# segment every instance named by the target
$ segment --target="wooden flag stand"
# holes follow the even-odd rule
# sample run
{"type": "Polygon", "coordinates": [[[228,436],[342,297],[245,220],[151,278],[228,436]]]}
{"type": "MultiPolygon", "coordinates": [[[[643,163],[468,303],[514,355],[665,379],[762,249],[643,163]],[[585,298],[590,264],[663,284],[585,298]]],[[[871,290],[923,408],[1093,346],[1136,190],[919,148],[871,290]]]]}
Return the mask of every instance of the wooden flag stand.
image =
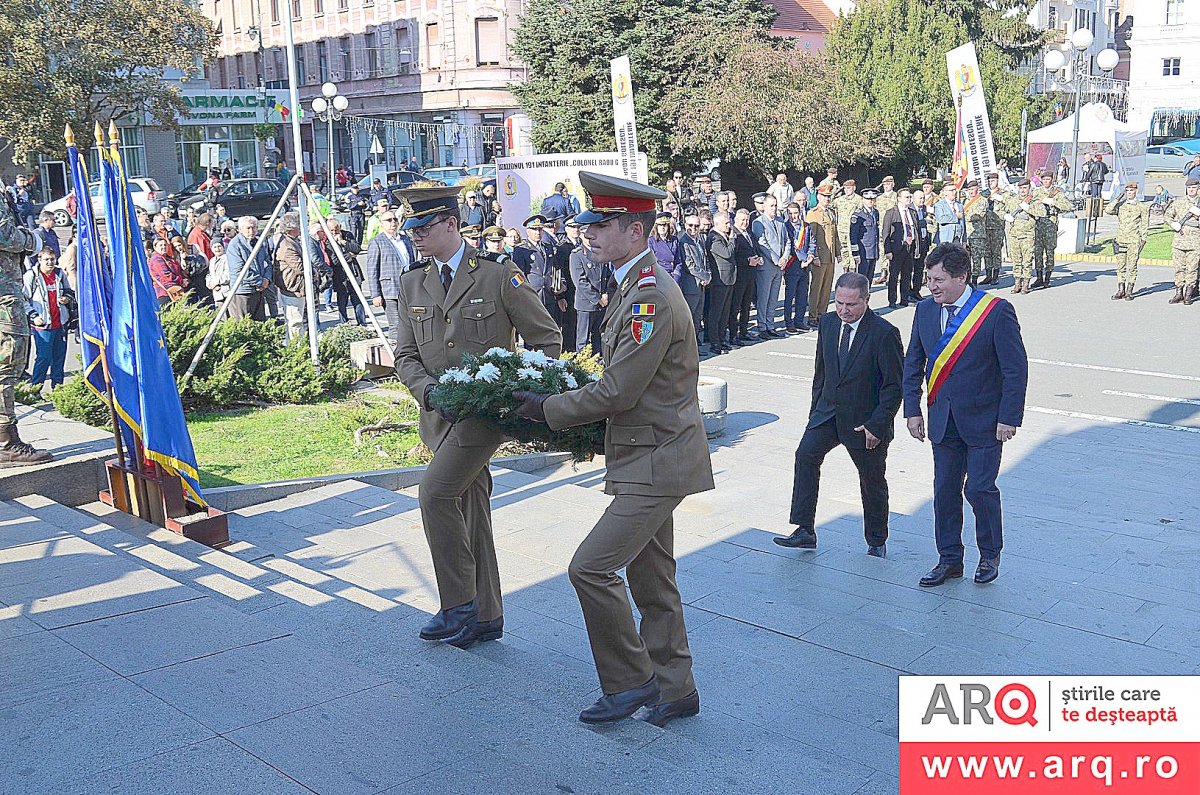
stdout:
{"type": "Polygon", "coordinates": [[[122,463],[119,458],[104,462],[109,488],[99,493],[100,501],[115,508],[190,539],[214,548],[222,548],[230,543],[227,514],[217,509],[200,505],[188,499],[180,478],[167,472],[150,462],[146,462],[145,471],[140,472],[122,463]]]}

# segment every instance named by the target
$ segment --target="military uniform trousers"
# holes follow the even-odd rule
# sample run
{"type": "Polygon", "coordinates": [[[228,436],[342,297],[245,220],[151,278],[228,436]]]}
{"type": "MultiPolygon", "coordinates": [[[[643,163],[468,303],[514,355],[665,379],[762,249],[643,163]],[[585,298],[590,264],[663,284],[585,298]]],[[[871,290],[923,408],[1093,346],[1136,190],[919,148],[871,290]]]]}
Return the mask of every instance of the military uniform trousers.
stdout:
{"type": "Polygon", "coordinates": [[[985,270],[994,267],[989,263],[988,250],[989,239],[984,235],[969,238],[967,242],[971,258],[971,273],[976,281],[985,274],[985,270]]]}
{"type": "Polygon", "coordinates": [[[419,485],[419,503],[422,520],[433,561],[442,610],[447,610],[475,600],[479,621],[490,621],[502,616],[500,582],[492,531],[490,504],[492,481],[488,464],[498,445],[462,446],[455,443],[456,428],[452,430],[438,447],[419,485]]]}
{"type": "Polygon", "coordinates": [[[17,414],[15,406],[15,385],[20,381],[25,380],[25,370],[29,352],[30,336],[10,330],[0,330],[0,426],[17,426],[17,414]]]}
{"type": "Polygon", "coordinates": [[[1035,228],[1033,248],[1033,271],[1051,271],[1055,263],[1055,254],[1057,243],[1057,219],[1038,219],[1035,228]]]}
{"type": "Polygon", "coordinates": [[[575,553],[567,571],[580,601],[602,690],[608,695],[639,687],[655,675],[663,702],[678,700],[697,689],[692,674],[692,658],[687,639],[682,602],[675,579],[676,564],[673,554],[673,510],[682,502],[682,497],[617,495],[575,553]],[[640,629],[636,626],[622,578],[615,573],[623,567],[626,571],[630,591],[642,617],[640,629]]]}
{"type": "Polygon", "coordinates": [[[1003,228],[988,230],[986,234],[985,260],[987,269],[997,274],[1002,270],[1003,253],[1005,234],[1003,228]]]}
{"type": "Polygon", "coordinates": [[[1117,266],[1116,270],[1119,283],[1132,285],[1136,282],[1141,243],[1139,239],[1124,240],[1118,237],[1117,242],[1119,250],[1117,257],[1117,266]]]}
{"type": "Polygon", "coordinates": [[[823,262],[818,258],[814,258],[810,266],[811,270],[808,309],[808,318],[813,323],[818,322],[820,318],[828,309],[834,278],[835,262],[823,262]]]}
{"type": "Polygon", "coordinates": [[[1173,246],[1172,254],[1175,271],[1174,283],[1177,288],[1196,285],[1200,268],[1200,248],[1182,249],[1173,246]]]}
{"type": "Polygon", "coordinates": [[[1008,246],[1009,256],[1013,264],[1013,279],[1023,280],[1030,279],[1033,265],[1034,247],[1034,234],[1027,235],[1008,235],[1008,246]]]}

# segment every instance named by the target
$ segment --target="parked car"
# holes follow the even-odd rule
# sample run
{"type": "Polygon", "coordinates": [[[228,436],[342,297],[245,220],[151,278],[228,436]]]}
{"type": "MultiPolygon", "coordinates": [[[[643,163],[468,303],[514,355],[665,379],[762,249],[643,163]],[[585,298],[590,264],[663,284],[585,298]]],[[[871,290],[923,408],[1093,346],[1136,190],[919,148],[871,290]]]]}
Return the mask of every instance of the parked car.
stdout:
{"type": "Polygon", "coordinates": [[[1192,156],[1196,154],[1200,154],[1200,138],[1190,138],[1164,142],[1164,145],[1170,145],[1184,150],[1192,156]]]}
{"type": "MultiPolygon", "coordinates": [[[[152,178],[133,178],[128,181],[129,187],[135,206],[145,209],[147,213],[152,214],[159,212],[165,199],[165,193],[152,178]]],[[[56,227],[68,227],[74,225],[74,209],[72,205],[73,190],[65,196],[47,204],[42,209],[54,213],[56,227]]],[[[103,222],[104,216],[103,200],[100,194],[100,182],[95,182],[88,185],[95,219],[103,222]]]]}
{"type": "MultiPolygon", "coordinates": [[[[407,188],[424,179],[421,174],[404,170],[388,172],[386,188],[389,192],[393,190],[407,188]]],[[[344,211],[347,209],[347,197],[350,192],[349,186],[336,189],[334,203],[337,209],[344,211]]],[[[369,193],[373,179],[369,174],[356,181],[362,193],[369,193]]]]}
{"type": "MultiPolygon", "coordinates": [[[[241,216],[250,215],[261,218],[269,216],[274,210],[283,194],[285,187],[279,180],[268,178],[243,178],[221,182],[218,202],[224,206],[228,216],[235,219],[241,216]]],[[[190,207],[194,207],[198,212],[204,209],[205,197],[197,194],[179,201],[178,210],[182,214],[190,207]]],[[[284,205],[284,212],[289,211],[291,202],[284,205]]]]}
{"type": "Polygon", "coordinates": [[[467,175],[481,178],[485,183],[489,180],[496,180],[497,168],[493,162],[492,164],[479,164],[468,167],[467,171],[467,175]]]}
{"type": "Polygon", "coordinates": [[[1196,153],[1191,152],[1175,144],[1167,144],[1147,147],[1146,170],[1161,172],[1179,172],[1186,164],[1190,162],[1196,153]]]}
{"type": "Polygon", "coordinates": [[[457,185],[467,177],[468,173],[465,169],[458,167],[441,167],[427,169],[422,172],[422,179],[439,182],[449,187],[457,185]]]}

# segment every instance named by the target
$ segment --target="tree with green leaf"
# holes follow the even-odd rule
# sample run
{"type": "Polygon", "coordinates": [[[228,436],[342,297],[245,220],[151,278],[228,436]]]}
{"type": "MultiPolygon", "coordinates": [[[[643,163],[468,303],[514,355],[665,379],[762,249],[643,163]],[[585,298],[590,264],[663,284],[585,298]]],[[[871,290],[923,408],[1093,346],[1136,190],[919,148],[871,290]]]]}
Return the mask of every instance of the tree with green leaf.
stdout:
{"type": "Polygon", "coordinates": [[[778,170],[819,171],[831,165],[858,160],[876,160],[889,156],[891,151],[880,141],[876,122],[852,123],[850,115],[832,98],[836,95],[837,75],[832,72],[824,56],[803,51],[794,41],[766,38],[756,31],[742,30],[716,35],[704,25],[686,33],[682,42],[706,68],[700,70],[695,83],[679,85],[667,95],[667,105],[679,109],[672,141],[677,149],[703,152],[705,156],[741,161],[760,172],[769,181],[778,170]]]}
{"type": "Polygon", "coordinates": [[[196,77],[204,63],[215,55],[216,35],[211,23],[190,0],[40,0],[33,2],[5,2],[0,9],[0,41],[5,43],[0,63],[0,139],[6,139],[7,155],[15,162],[34,152],[64,153],[63,128],[71,122],[80,137],[90,137],[92,123],[137,113],[146,113],[150,124],[174,129],[179,116],[187,114],[177,79],[196,77]]]}
{"type": "Polygon", "coordinates": [[[1038,126],[1048,112],[1048,100],[1026,93],[1032,76],[1018,70],[1023,59],[1041,45],[1043,35],[1025,22],[1029,4],[1020,0],[998,0],[990,4],[959,0],[862,0],[853,13],[838,18],[826,42],[830,67],[839,77],[839,103],[848,109],[855,124],[875,124],[883,142],[894,154],[887,164],[896,172],[906,173],[917,166],[945,167],[953,155],[956,114],[947,75],[945,53],[969,41],[975,41],[997,156],[1009,159],[1019,157],[1022,110],[1029,110],[1031,127],[1038,126]]]}
{"type": "Polygon", "coordinates": [[[711,155],[711,147],[678,146],[674,136],[681,112],[668,96],[679,87],[694,87],[720,63],[704,61],[720,50],[720,41],[730,41],[750,30],[766,38],[776,11],[759,0],[530,0],[517,28],[513,51],[529,69],[528,80],[512,87],[520,104],[533,122],[533,144],[543,152],[608,151],[615,147],[611,100],[610,59],[626,54],[630,57],[640,148],[647,154],[651,174],[658,178],[676,167],[685,170],[711,155]],[[702,27],[720,38],[706,53],[696,53],[685,33],[702,27]]]}

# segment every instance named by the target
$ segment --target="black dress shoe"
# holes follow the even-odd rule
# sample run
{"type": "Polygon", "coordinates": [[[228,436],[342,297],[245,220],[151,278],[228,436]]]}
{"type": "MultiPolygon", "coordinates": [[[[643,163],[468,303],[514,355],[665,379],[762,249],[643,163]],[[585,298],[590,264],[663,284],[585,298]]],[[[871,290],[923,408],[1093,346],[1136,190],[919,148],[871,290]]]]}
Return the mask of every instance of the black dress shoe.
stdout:
{"type": "Polygon", "coordinates": [[[776,537],[772,539],[775,544],[783,547],[803,549],[815,549],[817,546],[817,537],[814,530],[802,527],[798,527],[791,535],[784,537],[776,537]]]}
{"type": "Polygon", "coordinates": [[[503,616],[483,623],[476,620],[469,621],[459,632],[445,640],[446,644],[462,649],[468,648],[477,642],[496,640],[503,636],[503,616]]]}
{"type": "Polygon", "coordinates": [[[731,341],[731,346],[739,348],[744,347],[746,343],[738,336],[731,341]]]}
{"type": "Polygon", "coordinates": [[[786,334],[791,335],[799,334],[799,330],[794,326],[786,326],[784,330],[786,334]]]}
{"type": "Polygon", "coordinates": [[[890,309],[896,309],[900,306],[898,303],[894,302],[889,302],[888,307],[890,309]]]}
{"type": "Polygon", "coordinates": [[[660,694],[656,679],[652,676],[645,684],[636,688],[613,694],[606,694],[580,713],[579,720],[586,723],[605,723],[621,720],[634,714],[639,708],[657,702],[660,694]]]}
{"type": "Polygon", "coordinates": [[[878,545],[868,545],[867,555],[880,558],[886,558],[886,542],[878,545]]]}
{"type": "Polygon", "coordinates": [[[708,351],[709,355],[714,356],[722,355],[724,353],[724,349],[718,346],[710,346],[708,351]]]}
{"type": "Polygon", "coordinates": [[[814,330],[819,329],[820,323],[819,319],[811,319],[808,323],[808,327],[814,330]]]}
{"type": "Polygon", "coordinates": [[[963,578],[963,565],[960,563],[955,564],[939,563],[929,573],[922,577],[918,584],[922,587],[935,587],[944,584],[946,580],[951,579],[963,578]]]}
{"type": "Polygon", "coordinates": [[[661,728],[675,718],[690,717],[698,715],[700,711],[700,703],[697,690],[676,701],[656,704],[642,708],[635,716],[636,718],[661,728]]]}
{"type": "Polygon", "coordinates": [[[448,639],[459,633],[470,623],[474,623],[477,617],[476,602],[472,601],[448,610],[442,610],[423,626],[419,633],[419,637],[424,640],[435,641],[448,639]]]}
{"type": "Polygon", "coordinates": [[[984,584],[992,582],[998,577],[999,563],[999,558],[994,559],[981,559],[974,576],[974,582],[978,584],[984,584]]]}

